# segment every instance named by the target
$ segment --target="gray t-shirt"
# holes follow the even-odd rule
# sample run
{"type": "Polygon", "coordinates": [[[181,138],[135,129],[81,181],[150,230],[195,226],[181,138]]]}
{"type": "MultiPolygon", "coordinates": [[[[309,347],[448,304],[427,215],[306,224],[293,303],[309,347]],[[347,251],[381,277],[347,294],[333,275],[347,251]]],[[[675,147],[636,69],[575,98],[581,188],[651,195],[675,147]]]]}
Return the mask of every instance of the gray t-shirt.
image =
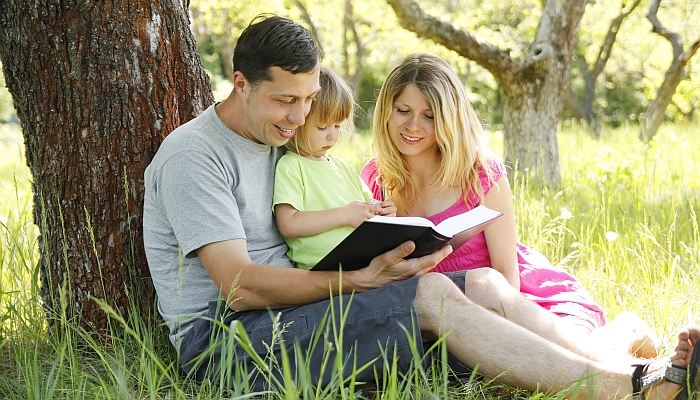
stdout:
{"type": "Polygon", "coordinates": [[[271,211],[275,165],[283,153],[282,149],[255,143],[239,136],[224,125],[212,105],[198,117],[176,129],[165,139],[145,172],[145,192],[143,222],[145,250],[154,285],[158,295],[158,309],[170,329],[170,341],[176,346],[182,333],[188,329],[195,318],[206,314],[209,302],[220,298],[220,292],[196,255],[196,250],[207,244],[232,239],[245,239],[251,259],[257,263],[289,267],[293,266],[285,254],[287,249],[271,211]]]}

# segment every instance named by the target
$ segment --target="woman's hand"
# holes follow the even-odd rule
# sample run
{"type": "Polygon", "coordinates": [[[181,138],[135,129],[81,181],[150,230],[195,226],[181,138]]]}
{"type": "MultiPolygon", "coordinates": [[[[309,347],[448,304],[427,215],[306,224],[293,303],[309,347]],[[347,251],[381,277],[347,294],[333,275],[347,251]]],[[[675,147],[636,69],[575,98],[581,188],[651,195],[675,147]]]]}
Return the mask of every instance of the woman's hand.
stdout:
{"type": "Polygon", "coordinates": [[[396,216],[397,209],[393,201],[387,199],[378,204],[382,209],[377,214],[377,215],[394,217],[396,216]]]}

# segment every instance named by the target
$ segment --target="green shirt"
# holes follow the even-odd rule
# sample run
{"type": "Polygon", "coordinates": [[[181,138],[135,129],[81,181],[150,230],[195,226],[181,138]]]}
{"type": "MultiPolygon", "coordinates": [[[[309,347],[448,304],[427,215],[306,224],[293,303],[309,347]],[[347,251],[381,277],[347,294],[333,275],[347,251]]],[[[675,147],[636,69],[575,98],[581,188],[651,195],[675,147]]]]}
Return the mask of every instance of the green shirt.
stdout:
{"type": "MultiPolygon", "coordinates": [[[[273,207],[278,204],[289,204],[299,211],[317,211],[344,206],[355,200],[369,201],[371,196],[355,169],[346,161],[327,154],[328,161],[317,161],[308,159],[289,151],[279,161],[276,168],[273,202],[273,207]]],[[[289,247],[288,256],[299,268],[310,269],[354,229],[348,226],[344,226],[310,236],[294,238],[284,238],[289,247]]]]}

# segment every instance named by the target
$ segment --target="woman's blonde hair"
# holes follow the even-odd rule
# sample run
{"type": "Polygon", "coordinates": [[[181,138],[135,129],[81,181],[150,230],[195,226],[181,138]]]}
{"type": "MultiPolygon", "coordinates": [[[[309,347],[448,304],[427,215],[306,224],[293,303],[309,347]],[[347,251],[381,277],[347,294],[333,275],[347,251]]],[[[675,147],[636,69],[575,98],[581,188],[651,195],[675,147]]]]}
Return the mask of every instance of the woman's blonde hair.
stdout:
{"type": "Polygon", "coordinates": [[[330,68],[321,65],[319,77],[320,90],[312,104],[304,125],[297,128],[297,132],[286,144],[287,149],[301,155],[311,155],[311,147],[309,139],[309,133],[313,127],[332,124],[341,122],[341,133],[352,132],[354,128],[353,119],[354,98],[352,90],[342,78],[330,68]]]}
{"type": "Polygon", "coordinates": [[[440,166],[435,179],[440,182],[441,189],[462,187],[465,203],[469,201],[470,193],[476,194],[481,201],[484,195],[479,175],[479,165],[483,165],[490,181],[491,176],[484,153],[487,147],[486,140],[481,123],[468,98],[464,85],[447,63],[438,57],[427,54],[415,54],[407,57],[390,72],[380,90],[373,119],[374,149],[377,155],[377,166],[382,183],[387,190],[392,191],[392,199],[400,208],[404,208],[412,203],[416,194],[416,184],[409,172],[407,163],[391,139],[388,129],[388,123],[394,108],[393,103],[408,84],[415,84],[421,92],[430,106],[434,117],[437,150],[440,155],[440,166]]]}

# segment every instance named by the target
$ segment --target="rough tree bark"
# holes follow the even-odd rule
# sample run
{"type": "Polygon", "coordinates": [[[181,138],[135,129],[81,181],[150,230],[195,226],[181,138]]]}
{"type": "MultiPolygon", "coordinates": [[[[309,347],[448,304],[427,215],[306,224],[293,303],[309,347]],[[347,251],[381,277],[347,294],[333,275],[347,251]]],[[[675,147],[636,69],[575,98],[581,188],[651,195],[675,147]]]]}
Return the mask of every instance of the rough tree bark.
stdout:
{"type": "Polygon", "coordinates": [[[460,27],[427,14],[412,0],[387,0],[394,10],[402,27],[434,41],[459,54],[474,61],[491,72],[503,89],[505,105],[504,110],[504,121],[505,161],[518,167],[520,171],[529,171],[549,185],[555,187],[560,184],[560,172],[556,134],[559,119],[570,76],[571,63],[581,19],[585,10],[586,0],[548,0],[544,2],[542,16],[528,55],[524,60],[514,60],[507,52],[496,47],[479,37],[460,27]]]}
{"type": "Polygon", "coordinates": [[[154,296],[142,244],[143,172],[164,137],[176,127],[192,118],[213,102],[208,76],[202,66],[188,24],[187,13],[180,2],[153,0],[104,1],[92,0],[49,2],[38,0],[0,0],[0,55],[8,88],[13,97],[25,140],[27,161],[33,177],[34,219],[41,232],[40,242],[42,295],[51,323],[61,306],[59,292],[63,285],[68,288],[68,316],[98,335],[106,326],[107,317],[90,297],[103,299],[125,315],[132,299],[144,317],[151,315],[154,296]]]}
{"type": "Polygon", "coordinates": [[[684,51],[684,42],[681,35],[666,28],[659,20],[657,16],[660,0],[652,0],[650,3],[649,13],[646,15],[652,24],[652,31],[662,36],[670,42],[673,50],[673,59],[671,64],[665,75],[663,83],[658,89],[655,97],[650,103],[645,113],[640,120],[640,127],[639,138],[646,143],[649,143],[657,132],[665,117],[665,112],[668,106],[671,102],[677,88],[686,73],[685,68],[688,62],[696,53],[700,47],[700,38],[697,39],[688,49],[684,51]]]}
{"type": "Polygon", "coordinates": [[[569,82],[566,101],[568,106],[570,107],[577,118],[584,121],[590,134],[596,139],[600,137],[601,127],[593,110],[593,102],[595,98],[596,81],[598,77],[604,69],[611,55],[613,46],[615,42],[620,28],[623,22],[630,14],[640,4],[641,0],[634,0],[629,6],[626,0],[621,3],[620,14],[612,20],[602,45],[594,62],[591,68],[586,61],[583,53],[578,53],[578,59],[581,64],[581,68],[584,81],[584,87],[580,102],[574,93],[569,82]]]}

